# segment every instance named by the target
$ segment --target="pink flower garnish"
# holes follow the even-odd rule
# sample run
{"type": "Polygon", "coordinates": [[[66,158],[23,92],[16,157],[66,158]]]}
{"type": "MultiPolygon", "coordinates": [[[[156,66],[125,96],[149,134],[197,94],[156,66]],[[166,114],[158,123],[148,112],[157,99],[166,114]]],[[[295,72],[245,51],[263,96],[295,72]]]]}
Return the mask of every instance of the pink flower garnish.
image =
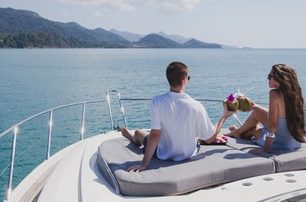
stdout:
{"type": "Polygon", "coordinates": [[[235,100],[235,96],[234,98],[233,94],[230,94],[227,98],[227,99],[229,102],[233,102],[235,100]]]}

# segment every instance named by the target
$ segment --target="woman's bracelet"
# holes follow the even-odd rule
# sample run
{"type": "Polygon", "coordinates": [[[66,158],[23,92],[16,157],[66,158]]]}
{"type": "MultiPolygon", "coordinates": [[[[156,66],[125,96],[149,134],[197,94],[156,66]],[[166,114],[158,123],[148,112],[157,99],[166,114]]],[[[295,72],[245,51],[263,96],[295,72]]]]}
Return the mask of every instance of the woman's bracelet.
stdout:
{"type": "Polygon", "coordinates": [[[268,130],[266,137],[268,137],[274,139],[275,137],[275,133],[269,132],[268,130]]]}

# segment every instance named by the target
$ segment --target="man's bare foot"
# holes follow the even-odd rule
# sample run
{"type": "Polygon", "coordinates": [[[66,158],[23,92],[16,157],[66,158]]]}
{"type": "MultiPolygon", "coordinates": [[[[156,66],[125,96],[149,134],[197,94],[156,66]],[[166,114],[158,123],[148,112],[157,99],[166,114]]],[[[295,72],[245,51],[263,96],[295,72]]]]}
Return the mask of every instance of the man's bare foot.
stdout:
{"type": "Polygon", "coordinates": [[[126,138],[132,141],[133,141],[133,136],[129,131],[127,128],[120,128],[119,131],[121,131],[122,135],[126,138]]]}

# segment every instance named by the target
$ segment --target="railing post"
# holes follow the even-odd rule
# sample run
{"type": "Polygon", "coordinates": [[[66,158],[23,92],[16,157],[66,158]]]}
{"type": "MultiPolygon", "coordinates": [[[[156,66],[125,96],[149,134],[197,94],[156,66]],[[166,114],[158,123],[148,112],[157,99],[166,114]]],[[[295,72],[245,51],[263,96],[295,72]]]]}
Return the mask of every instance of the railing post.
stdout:
{"type": "Polygon", "coordinates": [[[6,197],[6,201],[9,201],[11,196],[12,188],[13,179],[14,165],[16,149],[16,141],[18,129],[19,128],[15,127],[13,133],[12,149],[11,153],[10,170],[9,178],[8,183],[8,187],[6,197]]]}
{"type": "Polygon", "coordinates": [[[107,91],[106,94],[106,99],[108,104],[109,114],[110,119],[111,129],[112,131],[114,128],[113,121],[111,108],[110,97],[110,92],[112,91],[107,91]]]}
{"type": "Polygon", "coordinates": [[[127,122],[123,106],[122,106],[120,94],[117,90],[109,90],[106,92],[107,104],[108,102],[109,115],[111,124],[111,128],[115,130],[112,116],[111,103],[110,104],[111,100],[110,93],[116,93],[116,94],[118,98],[119,105],[123,120],[124,120],[124,123],[125,127],[129,127],[127,126],[127,122]]]}
{"type": "Polygon", "coordinates": [[[121,99],[119,91],[117,94],[119,102],[121,112],[124,122],[126,129],[128,127],[127,124],[125,113],[124,109],[121,103],[121,99]]]}
{"type": "Polygon", "coordinates": [[[239,119],[236,114],[233,114],[234,119],[238,122],[241,127],[242,125],[242,124],[240,120],[239,119]]]}
{"type": "Polygon", "coordinates": [[[53,121],[53,111],[51,108],[50,112],[48,124],[48,142],[47,149],[46,160],[49,160],[50,156],[51,144],[52,131],[53,121]]]}
{"type": "Polygon", "coordinates": [[[85,127],[85,111],[86,113],[85,109],[86,111],[85,104],[86,104],[84,101],[82,109],[82,119],[81,123],[80,136],[80,140],[83,140],[84,139],[85,127]]]}

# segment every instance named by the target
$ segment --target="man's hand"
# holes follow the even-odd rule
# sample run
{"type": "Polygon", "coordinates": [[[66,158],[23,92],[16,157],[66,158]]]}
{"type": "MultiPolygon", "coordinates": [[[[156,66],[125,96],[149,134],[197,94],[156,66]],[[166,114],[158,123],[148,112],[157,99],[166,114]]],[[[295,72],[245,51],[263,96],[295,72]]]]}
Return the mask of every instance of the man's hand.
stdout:
{"type": "Polygon", "coordinates": [[[236,113],[236,111],[230,111],[227,109],[226,104],[227,103],[223,102],[223,117],[226,119],[236,113]]]}
{"type": "Polygon", "coordinates": [[[223,135],[219,135],[215,137],[217,138],[214,139],[214,142],[219,143],[226,143],[227,141],[227,137],[223,135]]]}
{"type": "Polygon", "coordinates": [[[160,130],[154,129],[152,129],[148,137],[148,141],[146,147],[143,159],[141,163],[131,166],[128,168],[128,172],[139,172],[145,170],[149,164],[157,146],[159,141],[160,135],[160,130]]]}
{"type": "Polygon", "coordinates": [[[200,145],[208,145],[214,143],[220,144],[225,143],[227,143],[227,137],[223,135],[220,135],[216,136],[213,140],[209,140],[209,142],[202,139],[199,139],[197,140],[200,145]]]}
{"type": "Polygon", "coordinates": [[[137,172],[137,173],[146,169],[146,166],[142,164],[138,164],[136,165],[131,166],[128,168],[128,172],[137,172]]]}

